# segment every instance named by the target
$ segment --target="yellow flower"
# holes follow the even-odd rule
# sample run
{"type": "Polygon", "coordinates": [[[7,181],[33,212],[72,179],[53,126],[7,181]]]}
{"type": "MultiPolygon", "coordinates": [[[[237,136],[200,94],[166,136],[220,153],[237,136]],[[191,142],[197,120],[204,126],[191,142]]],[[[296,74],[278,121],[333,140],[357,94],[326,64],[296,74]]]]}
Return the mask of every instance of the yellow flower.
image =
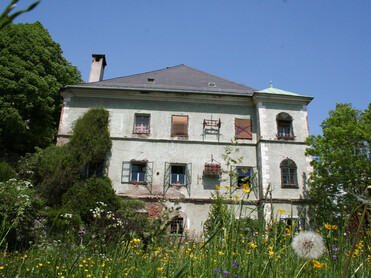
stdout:
{"type": "Polygon", "coordinates": [[[315,260],[313,260],[313,267],[316,268],[322,268],[324,265],[324,263],[321,263],[315,260]]]}
{"type": "Polygon", "coordinates": [[[220,190],[221,187],[220,186],[216,186],[216,190],[220,190]]]}
{"type": "Polygon", "coordinates": [[[332,229],[335,230],[339,229],[338,228],[338,226],[334,225],[332,225],[332,229]]]}
{"type": "Polygon", "coordinates": [[[243,184],[243,188],[246,189],[250,188],[249,187],[249,185],[247,184],[243,184]]]}
{"type": "Polygon", "coordinates": [[[332,226],[328,224],[325,224],[325,228],[329,230],[331,230],[332,226]]]}
{"type": "Polygon", "coordinates": [[[163,271],[163,267],[159,267],[158,266],[157,271],[162,272],[163,271]]]}
{"type": "Polygon", "coordinates": [[[278,209],[279,214],[283,214],[285,211],[285,210],[278,209]]]}
{"type": "Polygon", "coordinates": [[[245,193],[249,193],[251,191],[249,189],[245,189],[243,190],[245,193]]]}
{"type": "Polygon", "coordinates": [[[238,200],[239,198],[239,196],[235,196],[235,199],[238,200]]]}
{"type": "Polygon", "coordinates": [[[272,256],[274,255],[274,252],[273,251],[269,251],[269,255],[272,256]]]}
{"type": "Polygon", "coordinates": [[[224,187],[228,190],[232,188],[229,186],[224,187]]]}
{"type": "Polygon", "coordinates": [[[255,248],[258,246],[256,245],[255,244],[250,242],[250,243],[247,244],[251,246],[249,247],[255,248]]]}

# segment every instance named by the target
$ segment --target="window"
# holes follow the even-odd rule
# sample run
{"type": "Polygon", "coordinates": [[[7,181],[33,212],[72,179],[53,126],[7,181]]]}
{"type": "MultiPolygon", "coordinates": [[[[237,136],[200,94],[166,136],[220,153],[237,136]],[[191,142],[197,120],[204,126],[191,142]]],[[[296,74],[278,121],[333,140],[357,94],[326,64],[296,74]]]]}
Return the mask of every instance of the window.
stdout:
{"type": "Polygon", "coordinates": [[[282,187],[298,187],[297,178],[297,168],[295,162],[289,159],[286,159],[282,161],[280,165],[281,171],[281,180],[282,187]]]}
{"type": "Polygon", "coordinates": [[[165,162],[165,168],[164,183],[163,194],[165,195],[168,190],[171,186],[181,186],[186,188],[188,192],[189,196],[190,194],[191,187],[192,165],[190,164],[173,163],[165,162]]]}
{"type": "Polygon", "coordinates": [[[237,167],[237,187],[239,188],[243,187],[244,184],[249,184],[250,186],[250,180],[252,176],[252,170],[251,168],[243,167],[237,167]]]}
{"type": "Polygon", "coordinates": [[[173,115],[172,118],[172,125],[171,136],[188,136],[188,116],[177,116],[173,115]]]}
{"type": "Polygon", "coordinates": [[[251,167],[243,166],[232,166],[231,169],[231,174],[232,172],[231,179],[231,187],[236,188],[242,188],[244,184],[249,184],[247,185],[251,186],[253,174],[253,170],[251,167]]]}
{"type": "Polygon", "coordinates": [[[150,116],[148,115],[138,115],[140,114],[136,115],[135,116],[134,133],[141,134],[148,134],[150,133],[150,129],[149,125],[150,121],[150,116]]]}
{"type": "Polygon", "coordinates": [[[178,217],[174,217],[170,224],[170,232],[171,234],[175,234],[182,235],[184,231],[184,219],[182,217],[176,216],[178,217]]]}
{"type": "Polygon", "coordinates": [[[145,182],[146,180],[146,163],[133,163],[131,164],[131,168],[130,181],[133,182],[145,182]]]}
{"type": "Polygon", "coordinates": [[[131,161],[126,161],[122,162],[122,166],[121,183],[127,183],[138,184],[151,185],[152,183],[152,175],[153,163],[145,160],[139,161],[133,160],[131,161]]]}
{"type": "Polygon", "coordinates": [[[81,175],[86,178],[92,177],[96,177],[100,178],[103,177],[104,173],[104,161],[99,161],[101,162],[91,163],[87,163],[83,168],[81,171],[81,175]]]}
{"type": "Polygon", "coordinates": [[[252,139],[252,135],[251,120],[249,119],[237,119],[236,117],[235,122],[235,135],[236,139],[252,139]]]}
{"type": "Polygon", "coordinates": [[[186,166],[184,165],[172,165],[171,168],[171,178],[170,183],[173,185],[185,185],[186,183],[186,166]]]}
{"type": "Polygon", "coordinates": [[[292,118],[289,114],[282,112],[277,115],[277,128],[278,134],[277,132],[277,137],[283,139],[293,139],[294,137],[292,127],[292,118]]]}

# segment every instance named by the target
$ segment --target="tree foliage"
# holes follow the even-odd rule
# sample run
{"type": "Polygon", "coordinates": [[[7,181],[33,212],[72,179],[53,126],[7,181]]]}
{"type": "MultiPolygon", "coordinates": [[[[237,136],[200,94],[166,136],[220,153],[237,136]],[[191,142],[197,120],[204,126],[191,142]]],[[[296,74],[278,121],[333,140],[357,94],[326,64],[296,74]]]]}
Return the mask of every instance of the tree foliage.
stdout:
{"type": "Polygon", "coordinates": [[[60,45],[52,40],[50,35],[40,22],[30,24],[9,24],[4,28],[0,30],[0,145],[0,152],[14,152],[21,154],[34,151],[35,146],[43,148],[51,144],[55,136],[57,125],[59,121],[60,110],[62,105],[62,99],[59,93],[59,89],[68,84],[74,84],[82,81],[80,72],[63,57],[60,45]]]}
{"type": "Polygon", "coordinates": [[[62,204],[62,195],[80,179],[80,174],[85,165],[93,163],[102,162],[107,156],[111,149],[112,143],[108,129],[109,119],[109,112],[101,108],[92,108],[78,119],[76,122],[70,142],[62,146],[51,146],[32,155],[27,157],[21,164],[23,173],[32,172],[35,185],[41,195],[47,199],[50,205],[62,204]]]}
{"type": "Polygon", "coordinates": [[[371,184],[371,158],[370,154],[371,138],[371,102],[364,112],[352,108],[350,104],[336,104],[336,110],[330,112],[328,118],[322,122],[321,126],[323,131],[323,135],[314,136],[310,136],[306,142],[311,146],[306,150],[306,154],[313,157],[311,164],[313,167],[313,172],[311,176],[311,198],[317,203],[317,219],[323,222],[328,222],[339,216],[339,214],[344,208],[354,208],[356,204],[356,195],[363,195],[367,186],[371,184]]]}

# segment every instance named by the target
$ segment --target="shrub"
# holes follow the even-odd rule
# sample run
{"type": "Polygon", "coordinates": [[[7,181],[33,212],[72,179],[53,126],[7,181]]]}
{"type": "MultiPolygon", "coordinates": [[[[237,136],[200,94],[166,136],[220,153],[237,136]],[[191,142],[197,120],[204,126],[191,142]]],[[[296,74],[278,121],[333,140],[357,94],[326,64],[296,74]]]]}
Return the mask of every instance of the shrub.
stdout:
{"type": "Polygon", "coordinates": [[[109,178],[99,178],[93,177],[86,180],[79,181],[68,190],[63,196],[63,206],[69,208],[73,212],[79,214],[84,222],[90,222],[94,219],[92,213],[90,210],[96,208],[98,201],[106,204],[108,209],[115,211],[120,208],[120,202],[119,197],[117,197],[112,187],[111,182],[109,178]]]}
{"type": "Polygon", "coordinates": [[[43,201],[39,198],[37,196],[35,192],[31,187],[32,186],[29,182],[13,179],[11,179],[4,183],[0,183],[0,221],[1,225],[0,230],[0,245],[6,242],[9,248],[15,248],[22,247],[28,244],[29,241],[33,240],[37,233],[35,233],[34,229],[36,216],[38,215],[38,211],[43,205],[43,201]]]}
{"type": "Polygon", "coordinates": [[[0,182],[5,182],[9,180],[10,179],[18,177],[15,171],[8,163],[4,162],[0,163],[0,182]]]}

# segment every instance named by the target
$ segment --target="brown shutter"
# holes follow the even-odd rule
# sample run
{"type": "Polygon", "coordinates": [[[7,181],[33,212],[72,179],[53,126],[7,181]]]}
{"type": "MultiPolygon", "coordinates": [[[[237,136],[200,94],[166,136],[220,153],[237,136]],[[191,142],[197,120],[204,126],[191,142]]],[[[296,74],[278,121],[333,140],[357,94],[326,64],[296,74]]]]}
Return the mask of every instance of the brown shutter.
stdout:
{"type": "Polygon", "coordinates": [[[252,139],[252,135],[251,120],[249,119],[235,119],[235,137],[239,139],[252,139]]]}
{"type": "Polygon", "coordinates": [[[179,135],[183,136],[187,136],[188,134],[187,129],[188,131],[188,116],[172,116],[172,136],[179,135]]]}

